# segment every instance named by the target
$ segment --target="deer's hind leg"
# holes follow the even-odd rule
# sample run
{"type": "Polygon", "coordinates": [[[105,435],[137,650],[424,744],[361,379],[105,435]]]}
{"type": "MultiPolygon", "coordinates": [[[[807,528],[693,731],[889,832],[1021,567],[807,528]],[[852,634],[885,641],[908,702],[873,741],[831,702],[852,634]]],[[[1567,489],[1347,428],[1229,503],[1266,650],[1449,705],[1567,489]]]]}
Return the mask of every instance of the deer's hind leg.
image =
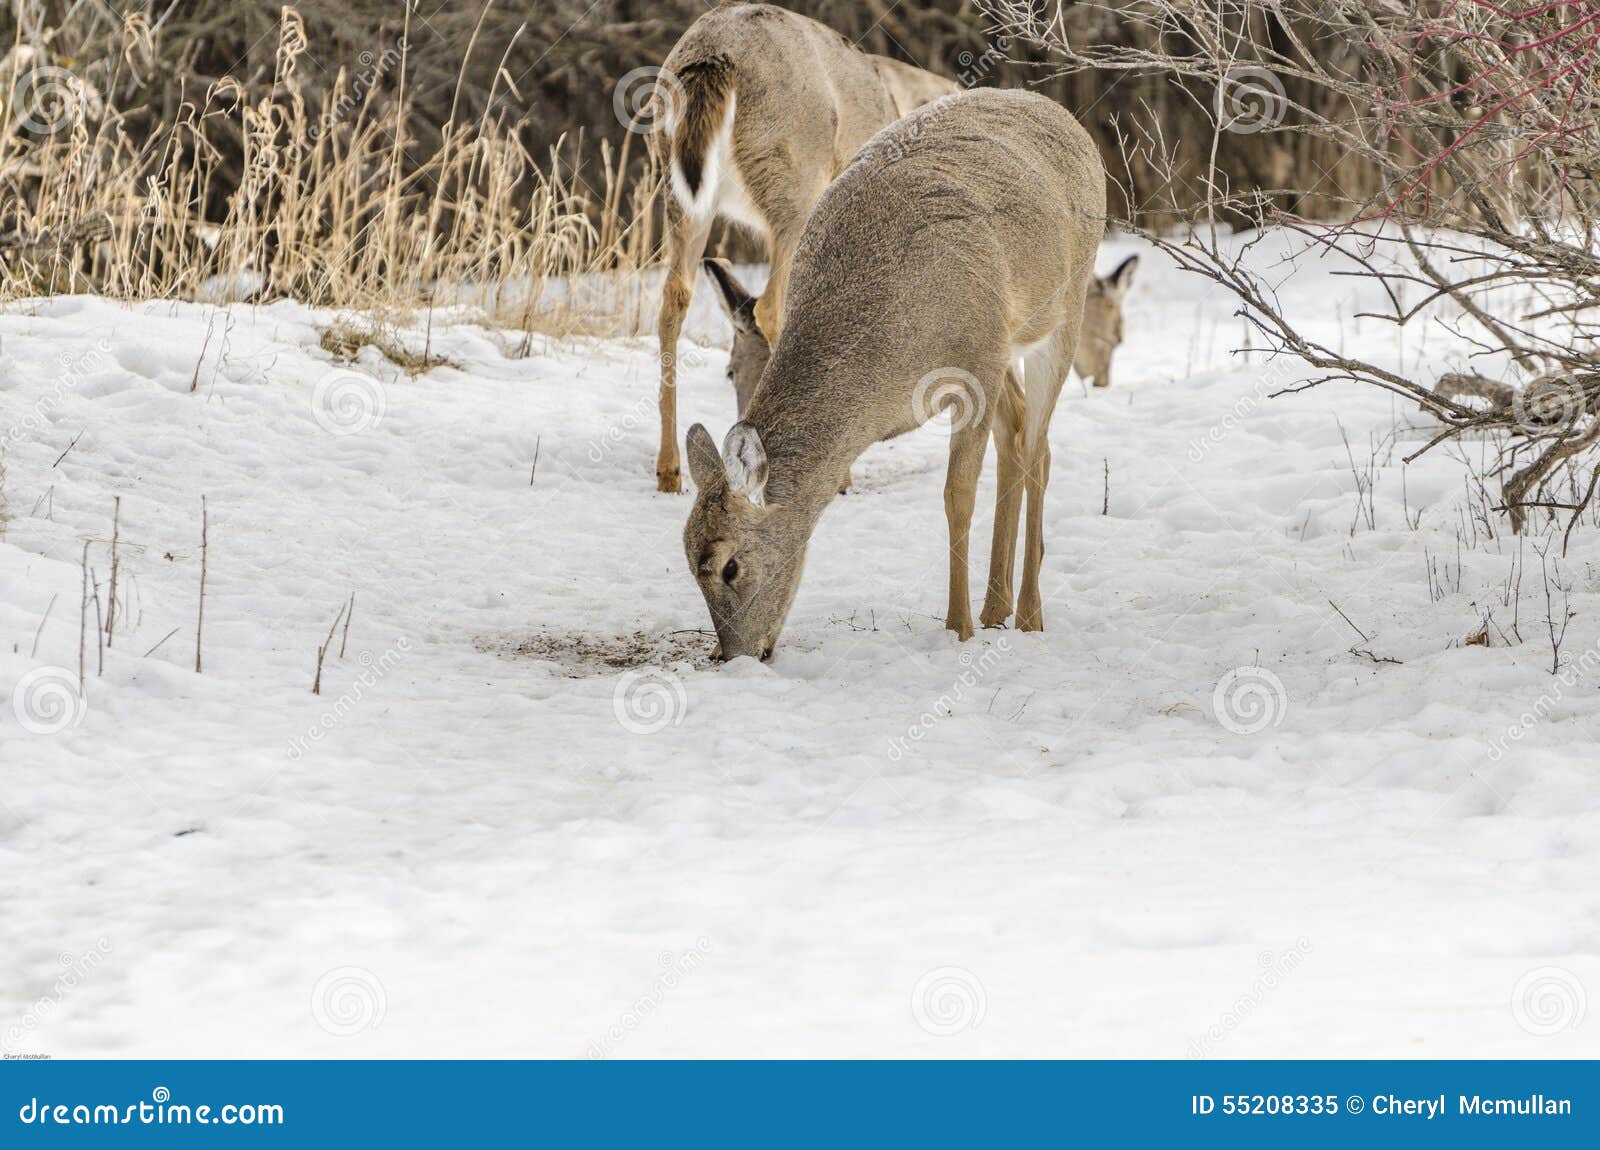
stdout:
{"type": "Polygon", "coordinates": [[[1075,292],[1062,323],[1044,342],[1029,351],[1024,360],[1024,392],[1026,401],[1024,461],[1027,510],[1022,582],[1017,607],[1017,625],[1021,631],[1036,631],[1044,629],[1039,581],[1043,555],[1044,501],[1050,473],[1051,455],[1048,434],[1050,422],[1061,389],[1074,358],[1084,305],[1083,292],[1075,292]]]}
{"type": "Polygon", "coordinates": [[[780,334],[783,307],[792,260],[810,212],[828,185],[828,174],[820,168],[809,169],[797,160],[790,141],[749,144],[736,137],[734,151],[739,183],[769,242],[770,270],[768,281],[754,308],[757,325],[769,343],[775,346],[780,334]]]}
{"type": "MultiPolygon", "coordinates": [[[[954,405],[952,434],[944,497],[949,533],[949,577],[946,627],[964,641],[973,635],[969,580],[969,547],[970,527],[995,404],[1005,387],[1003,383],[986,395],[973,396],[954,405]]],[[[989,378],[999,378],[1000,372],[995,370],[989,378]]]]}
{"type": "Polygon", "coordinates": [[[674,494],[682,490],[677,430],[676,376],[677,364],[676,348],[684,319],[693,297],[694,278],[709,237],[712,220],[694,220],[669,195],[667,210],[667,249],[666,272],[658,318],[660,384],[659,403],[661,434],[656,467],[658,491],[674,494]]]}
{"type": "Polygon", "coordinates": [[[980,619],[984,627],[999,626],[1010,616],[1013,608],[1014,564],[1018,526],[1025,481],[1025,402],[1021,383],[1014,370],[1008,369],[997,407],[993,431],[997,453],[996,509],[986,596],[980,619]]]}

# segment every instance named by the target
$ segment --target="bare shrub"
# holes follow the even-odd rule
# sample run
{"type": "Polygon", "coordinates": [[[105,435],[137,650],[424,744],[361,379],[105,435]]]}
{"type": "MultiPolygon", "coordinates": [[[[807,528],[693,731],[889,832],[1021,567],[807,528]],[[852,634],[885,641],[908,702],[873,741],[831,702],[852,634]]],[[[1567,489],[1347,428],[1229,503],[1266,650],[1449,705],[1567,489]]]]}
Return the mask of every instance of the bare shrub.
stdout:
{"type": "Polygon", "coordinates": [[[1000,32],[1048,47],[1057,71],[1160,76],[1192,93],[1210,111],[1209,154],[1263,138],[1338,148],[1345,167],[1310,176],[1288,167],[1283,185],[1241,187],[1213,162],[1197,173],[1186,162],[1197,141],[1170,139],[1160,120],[1131,105],[1119,117],[1120,148],[1131,164],[1166,171],[1167,181],[1133,205],[1151,238],[1188,270],[1209,277],[1238,296],[1242,313],[1274,353],[1296,355],[1316,372],[1301,388],[1335,380],[1356,380],[1411,397],[1445,425],[1429,447],[1470,430],[1500,433],[1504,507],[1516,531],[1534,514],[1570,513],[1574,524],[1594,495],[1592,450],[1600,441],[1600,353],[1588,315],[1600,302],[1600,256],[1594,227],[1600,195],[1600,14],[1590,2],[1508,6],[1481,0],[1146,0],[1097,5],[1045,0],[976,0],[1000,32]],[[1404,365],[1348,356],[1285,318],[1267,276],[1244,266],[1243,252],[1256,240],[1229,240],[1216,225],[1227,222],[1284,228],[1309,252],[1336,255],[1383,290],[1382,319],[1401,327],[1413,321],[1442,323],[1469,340],[1477,375],[1518,379],[1508,401],[1480,410],[1462,404],[1460,392],[1409,378],[1404,365]],[[1068,19],[1092,7],[1125,29],[1109,41],[1072,36],[1068,19]],[[1338,215],[1335,223],[1315,223],[1303,209],[1308,190],[1338,215]]]}

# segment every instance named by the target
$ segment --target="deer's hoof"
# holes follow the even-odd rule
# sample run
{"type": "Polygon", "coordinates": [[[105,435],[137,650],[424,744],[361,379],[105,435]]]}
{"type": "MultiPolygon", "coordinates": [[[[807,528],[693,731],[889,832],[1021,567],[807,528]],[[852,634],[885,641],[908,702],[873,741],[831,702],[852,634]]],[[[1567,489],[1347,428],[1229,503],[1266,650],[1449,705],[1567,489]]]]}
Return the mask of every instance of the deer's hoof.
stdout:
{"type": "Polygon", "coordinates": [[[970,617],[969,615],[963,618],[957,618],[951,617],[946,619],[946,629],[955,632],[959,641],[964,642],[972,638],[974,633],[970,617]]]}
{"type": "Polygon", "coordinates": [[[1008,604],[996,604],[992,606],[986,605],[980,615],[980,621],[983,627],[992,628],[1004,625],[1012,613],[1012,607],[1008,604]]]}

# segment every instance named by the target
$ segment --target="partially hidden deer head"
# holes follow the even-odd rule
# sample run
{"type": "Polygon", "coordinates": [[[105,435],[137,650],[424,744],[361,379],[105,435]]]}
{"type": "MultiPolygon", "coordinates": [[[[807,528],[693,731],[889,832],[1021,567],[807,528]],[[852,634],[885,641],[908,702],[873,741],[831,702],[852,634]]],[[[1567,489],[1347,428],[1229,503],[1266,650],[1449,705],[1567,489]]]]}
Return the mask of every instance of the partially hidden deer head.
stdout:
{"type": "Polygon", "coordinates": [[[725,260],[706,258],[702,265],[716,289],[717,297],[734,330],[734,337],[726,376],[736,392],[738,414],[742,419],[771,355],[771,347],[755,318],[755,299],[735,277],[725,260]]]}
{"type": "Polygon", "coordinates": [[[1090,283],[1073,367],[1082,380],[1091,380],[1096,388],[1110,387],[1113,355],[1123,340],[1123,305],[1134,279],[1139,259],[1136,255],[1125,259],[1107,276],[1093,278],[1090,283]]]}

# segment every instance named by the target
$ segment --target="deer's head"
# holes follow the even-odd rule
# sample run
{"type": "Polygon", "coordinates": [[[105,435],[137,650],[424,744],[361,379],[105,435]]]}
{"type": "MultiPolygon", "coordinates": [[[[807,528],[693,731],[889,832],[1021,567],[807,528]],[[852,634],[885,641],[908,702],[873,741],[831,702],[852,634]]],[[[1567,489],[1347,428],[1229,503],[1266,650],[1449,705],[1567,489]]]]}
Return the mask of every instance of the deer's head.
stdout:
{"type": "Polygon", "coordinates": [[[1081,378],[1092,381],[1096,388],[1110,387],[1112,357],[1123,338],[1123,304],[1134,278],[1139,258],[1131,255],[1107,276],[1093,278],[1090,284],[1073,367],[1081,378]]]}
{"type": "Polygon", "coordinates": [[[729,431],[720,454],[705,426],[696,423],[687,434],[686,456],[698,492],[684,534],[686,556],[709,609],[719,642],[719,657],[727,660],[746,654],[765,660],[771,657],[799,583],[805,551],[816,516],[800,504],[773,503],[766,498],[768,459],[759,434],[750,423],[740,422],[729,431]]]}
{"type": "Polygon", "coordinates": [[[734,276],[725,261],[708,258],[703,261],[703,266],[716,289],[717,296],[735,331],[727,375],[736,392],[738,412],[742,419],[771,354],[771,346],[756,322],[754,309],[755,299],[734,276]]]}

